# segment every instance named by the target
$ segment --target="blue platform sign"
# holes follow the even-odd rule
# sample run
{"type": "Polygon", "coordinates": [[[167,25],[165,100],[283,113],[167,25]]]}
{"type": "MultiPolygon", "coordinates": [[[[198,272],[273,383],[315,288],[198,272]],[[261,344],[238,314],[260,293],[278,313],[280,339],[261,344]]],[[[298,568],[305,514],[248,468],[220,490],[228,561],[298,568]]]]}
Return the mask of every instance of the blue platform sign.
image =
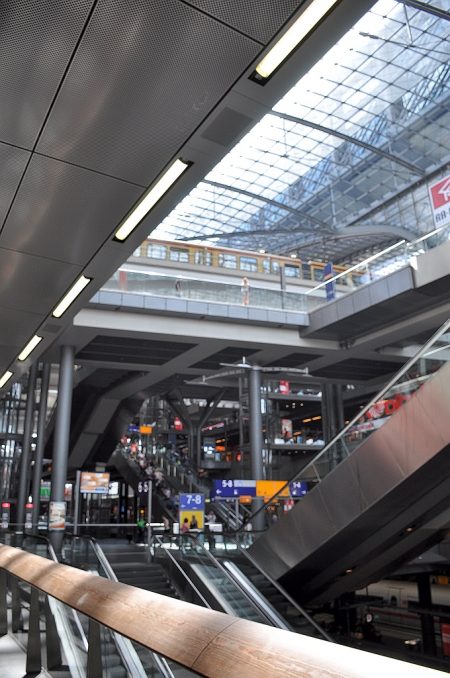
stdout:
{"type": "Polygon", "coordinates": [[[183,494],[179,493],[179,511],[188,510],[203,511],[205,506],[205,495],[200,493],[183,494]]]}
{"type": "Polygon", "coordinates": [[[256,496],[256,480],[225,480],[213,480],[212,497],[219,498],[234,498],[242,496],[256,496]]]}
{"type": "Polygon", "coordinates": [[[295,498],[296,497],[300,497],[306,495],[308,491],[308,486],[306,481],[292,481],[289,485],[291,497],[295,498]]]}

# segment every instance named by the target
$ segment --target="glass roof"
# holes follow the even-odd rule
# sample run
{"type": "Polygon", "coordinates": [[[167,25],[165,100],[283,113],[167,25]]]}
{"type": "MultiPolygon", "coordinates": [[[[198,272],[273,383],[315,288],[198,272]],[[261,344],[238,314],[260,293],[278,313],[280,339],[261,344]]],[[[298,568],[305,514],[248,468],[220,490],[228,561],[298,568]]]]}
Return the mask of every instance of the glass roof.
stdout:
{"type": "MultiPolygon", "coordinates": [[[[386,207],[403,198],[408,187],[424,185],[429,175],[438,171],[450,159],[450,76],[449,23],[446,19],[393,0],[380,0],[274,107],[189,194],[151,234],[157,238],[200,240],[237,248],[259,249],[283,253],[306,247],[305,243],[321,240],[343,244],[346,226],[372,226],[373,243],[395,239],[395,232],[390,227],[399,226],[397,211],[386,207]]],[[[427,193],[424,189],[420,219],[417,206],[406,212],[401,227],[415,234],[431,227],[427,193]]],[[[450,0],[435,1],[422,4],[450,11],[450,0]]],[[[360,249],[360,239],[355,237],[353,247],[360,249]]]]}

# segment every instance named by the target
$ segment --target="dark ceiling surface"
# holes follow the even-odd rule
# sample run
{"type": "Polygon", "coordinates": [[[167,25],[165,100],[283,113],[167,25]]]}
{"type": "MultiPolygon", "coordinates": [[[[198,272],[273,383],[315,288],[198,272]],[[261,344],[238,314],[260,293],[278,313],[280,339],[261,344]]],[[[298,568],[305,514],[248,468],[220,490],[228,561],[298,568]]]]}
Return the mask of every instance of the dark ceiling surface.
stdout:
{"type": "MultiPolygon", "coordinates": [[[[228,149],[201,133],[227,108],[253,125],[282,93],[373,3],[368,0],[356,4],[344,0],[294,56],[264,88],[248,80],[258,57],[286,22],[292,22],[303,3],[299,0],[258,0],[251,3],[192,0],[5,0],[1,5],[0,52],[2,78],[0,112],[0,377],[7,368],[17,377],[50,346],[74,315],[164,216],[228,149]],[[169,163],[178,156],[194,164],[124,245],[113,241],[113,232],[130,208],[169,163]],[[50,317],[53,309],[81,273],[94,280],[61,321],[50,317]],[[16,362],[17,356],[35,332],[44,337],[39,347],[23,365],[16,362]]],[[[245,130],[241,125],[227,141],[230,146],[245,130]]]]}

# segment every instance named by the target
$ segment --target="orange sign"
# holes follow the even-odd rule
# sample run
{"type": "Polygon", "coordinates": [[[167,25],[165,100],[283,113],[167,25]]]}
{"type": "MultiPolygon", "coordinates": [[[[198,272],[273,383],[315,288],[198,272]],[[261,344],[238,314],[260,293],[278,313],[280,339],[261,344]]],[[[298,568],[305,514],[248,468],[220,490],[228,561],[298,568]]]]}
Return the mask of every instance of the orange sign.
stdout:
{"type": "Polygon", "coordinates": [[[140,428],[140,433],[142,434],[146,434],[151,435],[153,431],[153,426],[147,425],[141,425],[140,428]]]}
{"type": "MultiPolygon", "coordinates": [[[[256,496],[263,497],[266,502],[275,494],[285,485],[286,481],[256,481],[256,496]]],[[[289,486],[288,484],[280,495],[280,497],[290,497],[289,486]]]]}

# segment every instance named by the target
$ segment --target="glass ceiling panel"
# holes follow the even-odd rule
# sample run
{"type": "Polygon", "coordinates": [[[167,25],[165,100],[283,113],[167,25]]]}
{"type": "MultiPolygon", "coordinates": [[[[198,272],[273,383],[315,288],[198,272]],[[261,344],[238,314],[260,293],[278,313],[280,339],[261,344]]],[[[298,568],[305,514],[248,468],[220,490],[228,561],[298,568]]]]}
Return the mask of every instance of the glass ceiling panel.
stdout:
{"type": "MultiPolygon", "coordinates": [[[[168,216],[152,234],[158,238],[202,239],[223,234],[222,243],[251,248],[252,231],[256,232],[252,245],[282,252],[316,236],[315,232],[332,233],[351,223],[366,223],[369,212],[382,207],[398,193],[446,163],[450,157],[450,103],[449,22],[427,12],[414,9],[394,0],[380,0],[281,100],[207,176],[168,216]],[[232,240],[228,235],[235,232],[239,235],[232,240]]],[[[414,232],[422,228],[423,221],[411,218],[403,227],[414,232]]],[[[450,0],[435,0],[425,3],[449,11],[450,0]]]]}

